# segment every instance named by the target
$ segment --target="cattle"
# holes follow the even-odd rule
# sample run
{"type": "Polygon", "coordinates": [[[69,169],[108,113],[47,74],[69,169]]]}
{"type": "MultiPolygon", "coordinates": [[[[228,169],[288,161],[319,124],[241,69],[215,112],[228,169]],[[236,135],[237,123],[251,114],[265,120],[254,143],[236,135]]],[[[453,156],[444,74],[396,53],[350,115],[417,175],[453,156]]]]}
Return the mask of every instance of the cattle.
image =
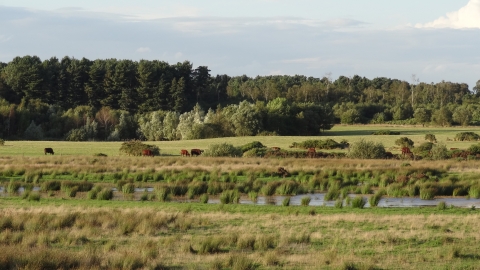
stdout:
{"type": "Polygon", "coordinates": [[[149,149],[144,149],[142,152],[142,156],[149,156],[153,157],[154,156],[153,152],[149,149]]]}
{"type": "Polygon", "coordinates": [[[311,157],[312,158],[316,156],[316,150],[313,146],[312,148],[308,148],[307,151],[307,157],[311,157]]]}
{"type": "Polygon", "coordinates": [[[195,149],[191,149],[191,150],[190,152],[192,157],[194,156],[198,156],[202,154],[204,151],[205,150],[195,149]]]}
{"type": "Polygon", "coordinates": [[[54,155],[54,152],[52,148],[44,148],[44,153],[45,155],[48,154],[54,155]]]}
{"type": "Polygon", "coordinates": [[[411,148],[406,147],[402,147],[401,152],[403,156],[404,157],[408,157],[412,159],[414,159],[415,158],[413,154],[410,149],[411,148]]]}
{"type": "Polygon", "coordinates": [[[393,153],[389,152],[385,152],[385,159],[393,159],[394,157],[393,153]]]}
{"type": "Polygon", "coordinates": [[[183,156],[190,156],[190,152],[189,154],[188,150],[183,149],[180,151],[182,157],[183,156]]]}
{"type": "Polygon", "coordinates": [[[272,147],[271,149],[274,151],[280,151],[280,147],[272,147]]]}

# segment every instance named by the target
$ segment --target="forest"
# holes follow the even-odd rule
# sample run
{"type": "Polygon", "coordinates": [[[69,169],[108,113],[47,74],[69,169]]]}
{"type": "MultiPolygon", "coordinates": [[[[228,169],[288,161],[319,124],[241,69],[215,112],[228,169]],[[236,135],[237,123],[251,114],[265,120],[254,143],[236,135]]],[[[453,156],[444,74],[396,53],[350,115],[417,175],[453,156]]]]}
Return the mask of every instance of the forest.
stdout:
{"type": "Polygon", "coordinates": [[[237,136],[270,135],[319,135],[337,123],[348,124],[380,124],[385,123],[445,126],[458,125],[480,125],[480,79],[470,91],[468,84],[449,82],[428,83],[420,82],[413,74],[410,82],[382,77],[370,79],[356,75],[352,77],[340,76],[334,81],[328,73],[321,78],[298,75],[258,76],[253,78],[247,76],[211,75],[207,66],[194,67],[189,61],[173,64],[157,60],[79,59],[67,56],[61,59],[54,57],[42,61],[38,56],[15,57],[10,63],[0,63],[0,138],[12,140],[67,140],[74,141],[97,140],[120,140],[139,139],[156,141],[161,140],[179,140],[237,136]]]}

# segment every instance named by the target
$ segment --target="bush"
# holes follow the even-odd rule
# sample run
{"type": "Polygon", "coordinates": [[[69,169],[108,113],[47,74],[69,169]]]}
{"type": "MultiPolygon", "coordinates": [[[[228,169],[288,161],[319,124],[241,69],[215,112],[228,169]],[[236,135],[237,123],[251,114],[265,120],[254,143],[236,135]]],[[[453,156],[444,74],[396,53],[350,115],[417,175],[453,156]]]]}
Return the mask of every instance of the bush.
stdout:
{"type": "Polygon", "coordinates": [[[480,154],[480,144],[475,144],[477,145],[471,145],[468,149],[467,151],[470,152],[471,155],[475,155],[480,154]]]}
{"type": "Polygon", "coordinates": [[[65,140],[68,141],[87,141],[88,138],[86,130],[83,128],[79,128],[77,129],[73,129],[68,132],[65,137],[65,140]]]}
{"type": "Polygon", "coordinates": [[[418,152],[422,152],[431,151],[432,147],[433,149],[434,144],[431,142],[425,142],[421,144],[418,147],[414,148],[414,151],[418,152]]]}
{"type": "Polygon", "coordinates": [[[262,157],[266,155],[267,149],[265,148],[255,148],[248,150],[243,153],[243,157],[262,157]]]}
{"type": "Polygon", "coordinates": [[[208,194],[203,194],[199,197],[199,201],[204,204],[207,204],[209,199],[209,198],[208,194]]]}
{"type": "Polygon", "coordinates": [[[434,160],[441,160],[448,159],[449,155],[448,156],[448,151],[445,145],[443,144],[438,144],[433,146],[430,152],[431,152],[431,158],[434,160]]]}
{"type": "Polygon", "coordinates": [[[143,151],[147,149],[151,151],[154,156],[156,156],[160,155],[160,150],[157,146],[145,144],[140,141],[134,140],[131,141],[122,143],[121,147],[120,147],[119,151],[124,153],[124,154],[136,156],[141,156],[143,151]]]}
{"type": "Polygon", "coordinates": [[[296,148],[304,148],[304,149],[308,148],[329,149],[341,149],[345,148],[343,143],[339,143],[335,141],[332,139],[327,139],[325,140],[308,140],[298,143],[294,142],[292,145],[296,148]]]}
{"type": "Polygon", "coordinates": [[[456,141],[477,141],[480,139],[480,135],[477,134],[473,132],[463,132],[456,134],[456,135],[454,139],[456,141]]]}
{"type": "Polygon", "coordinates": [[[253,141],[253,142],[246,144],[240,147],[240,150],[244,153],[248,151],[253,149],[257,149],[266,148],[261,142],[257,141],[253,141]]]}
{"type": "Polygon", "coordinates": [[[383,144],[370,141],[367,141],[363,139],[361,139],[361,140],[357,142],[352,144],[350,148],[350,153],[347,155],[352,158],[363,159],[379,159],[384,157],[385,155],[385,149],[383,145],[383,144]]]}
{"type": "Polygon", "coordinates": [[[4,140],[0,138],[0,146],[4,146],[5,142],[4,140]]]}
{"type": "Polygon", "coordinates": [[[431,142],[431,143],[435,143],[437,142],[436,138],[434,134],[426,134],[425,136],[425,140],[427,140],[431,142]]]}
{"type": "Polygon", "coordinates": [[[372,133],[372,135],[400,135],[400,132],[398,132],[387,130],[379,130],[377,131],[372,133]]]}
{"type": "Polygon", "coordinates": [[[243,154],[241,150],[237,148],[230,144],[224,143],[220,144],[214,144],[210,145],[208,149],[204,152],[204,156],[213,157],[239,157],[243,154]]]}
{"type": "Polygon", "coordinates": [[[397,145],[401,147],[407,147],[412,148],[414,146],[414,142],[410,139],[407,137],[401,137],[395,141],[395,145],[397,145]]]}

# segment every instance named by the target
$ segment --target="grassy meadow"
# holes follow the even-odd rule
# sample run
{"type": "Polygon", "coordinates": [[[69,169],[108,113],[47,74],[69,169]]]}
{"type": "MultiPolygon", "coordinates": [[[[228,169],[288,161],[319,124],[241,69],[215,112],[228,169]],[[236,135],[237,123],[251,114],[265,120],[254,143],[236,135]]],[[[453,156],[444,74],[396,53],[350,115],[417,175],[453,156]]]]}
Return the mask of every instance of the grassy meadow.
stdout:
{"type": "Polygon", "coordinates": [[[119,154],[120,142],[6,141],[0,152],[0,269],[477,269],[480,252],[479,211],[474,208],[457,208],[439,203],[437,207],[406,208],[356,207],[356,198],[417,197],[427,200],[440,196],[450,196],[464,199],[480,198],[480,160],[363,160],[327,158],[236,158],[180,157],[180,149],[205,148],[212,144],[227,142],[237,147],[257,140],[267,146],[288,149],[291,143],[314,139],[346,140],[351,143],[363,138],[384,144],[388,151],[398,153],[400,148],[393,143],[399,137],[408,137],[418,145],[424,142],[425,134],[430,133],[449,148],[465,149],[476,142],[452,141],[456,134],[464,131],[479,132],[474,128],[447,128],[384,126],[367,125],[363,126],[336,126],[319,137],[250,137],[164,142],[146,142],[159,147],[162,155],[154,157],[133,157],[119,154]],[[255,201],[257,196],[309,194],[320,191],[337,203],[335,207],[293,206],[286,201],[283,206],[237,204],[239,195],[255,201]],[[149,193],[134,197],[134,187],[154,189],[149,193]],[[399,131],[400,135],[370,135],[377,130],[399,131]],[[173,197],[193,199],[190,203],[169,202],[173,197]],[[44,147],[53,147],[55,155],[43,155],[44,147]],[[221,204],[208,204],[208,198],[220,199],[221,204]],[[288,170],[288,174],[278,174],[278,167],[288,170]],[[351,202],[348,194],[358,196],[351,202]],[[118,189],[114,198],[111,188],[118,189]],[[94,155],[103,152],[107,157],[94,155]]]}
{"type": "MultiPolygon", "coordinates": [[[[369,125],[346,126],[338,125],[327,131],[320,136],[265,136],[235,137],[181,141],[171,141],[147,142],[159,147],[162,155],[167,155],[180,156],[180,149],[190,149],[194,148],[205,149],[211,144],[228,143],[236,146],[240,146],[255,141],[259,141],[268,147],[279,147],[287,150],[293,142],[301,142],[307,140],[330,138],[338,142],[342,140],[346,140],[350,143],[356,142],[362,138],[365,138],[371,141],[383,143],[387,150],[395,153],[399,153],[399,147],[394,144],[395,140],[401,137],[408,137],[414,141],[415,145],[419,145],[425,141],[425,134],[434,134],[439,142],[446,144],[447,148],[456,148],[465,149],[475,143],[469,142],[452,141],[456,134],[462,132],[480,132],[480,128],[476,127],[447,127],[443,128],[435,127],[407,126],[369,125]],[[379,130],[388,130],[401,132],[400,135],[379,135],[371,136],[372,133],[379,130]]],[[[4,146],[0,147],[0,155],[42,156],[44,147],[52,147],[57,155],[92,155],[96,153],[103,153],[109,156],[120,156],[119,150],[122,142],[76,142],[54,141],[6,141],[4,146]]]]}

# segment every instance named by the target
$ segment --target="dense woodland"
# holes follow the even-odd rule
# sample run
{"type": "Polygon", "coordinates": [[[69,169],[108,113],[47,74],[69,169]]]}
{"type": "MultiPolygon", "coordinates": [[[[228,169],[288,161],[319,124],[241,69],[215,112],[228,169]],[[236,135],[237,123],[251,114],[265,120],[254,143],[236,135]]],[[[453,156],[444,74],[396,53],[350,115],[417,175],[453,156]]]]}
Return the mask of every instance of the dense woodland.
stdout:
{"type": "Polygon", "coordinates": [[[54,57],[43,61],[37,56],[15,57],[10,63],[0,63],[0,137],[5,139],[100,140],[123,140],[132,139],[165,140],[195,139],[230,136],[269,135],[319,135],[322,131],[330,129],[335,123],[353,124],[360,123],[385,123],[439,125],[480,125],[480,81],[470,90],[467,84],[450,82],[428,83],[419,82],[413,75],[411,82],[382,77],[370,79],[356,75],[352,77],[341,76],[334,81],[328,75],[321,78],[301,76],[258,76],[254,78],[245,76],[211,75],[207,66],[194,67],[189,61],[172,65],[164,61],[101,59],[94,60],[65,57],[60,60],[54,57]]]}

